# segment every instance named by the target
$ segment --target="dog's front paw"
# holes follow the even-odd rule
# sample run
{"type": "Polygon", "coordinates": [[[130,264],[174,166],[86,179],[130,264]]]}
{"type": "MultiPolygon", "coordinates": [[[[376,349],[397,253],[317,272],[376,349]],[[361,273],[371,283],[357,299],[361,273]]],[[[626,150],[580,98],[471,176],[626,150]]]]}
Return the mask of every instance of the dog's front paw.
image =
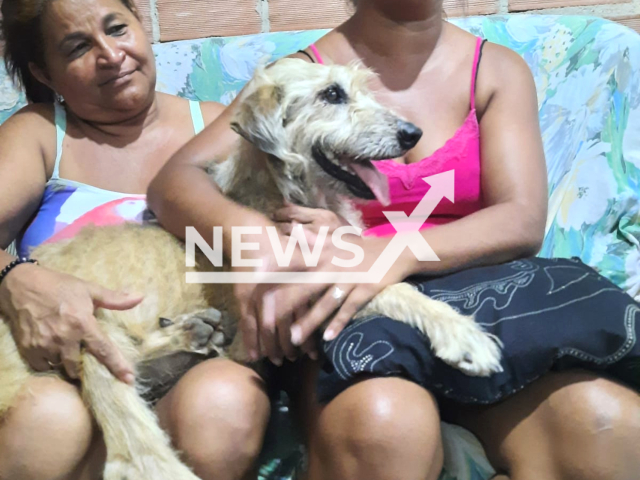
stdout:
{"type": "Polygon", "coordinates": [[[434,354],[446,363],[471,376],[486,376],[503,371],[500,363],[501,357],[500,342],[496,337],[484,332],[472,317],[464,316],[445,302],[434,300],[425,295],[408,283],[399,283],[387,287],[359,312],[358,316],[380,315],[395,319],[416,328],[429,338],[434,354]]]}
{"type": "Polygon", "coordinates": [[[147,455],[141,455],[129,462],[118,459],[113,459],[106,462],[102,480],[201,480],[192,471],[177,459],[169,460],[147,455]]]}
{"type": "Polygon", "coordinates": [[[489,376],[494,373],[498,373],[503,371],[501,364],[501,348],[500,341],[494,336],[483,331],[473,318],[462,315],[452,309],[450,313],[452,318],[446,319],[447,329],[447,334],[436,340],[432,339],[432,347],[436,356],[448,364],[471,376],[489,376]]]}

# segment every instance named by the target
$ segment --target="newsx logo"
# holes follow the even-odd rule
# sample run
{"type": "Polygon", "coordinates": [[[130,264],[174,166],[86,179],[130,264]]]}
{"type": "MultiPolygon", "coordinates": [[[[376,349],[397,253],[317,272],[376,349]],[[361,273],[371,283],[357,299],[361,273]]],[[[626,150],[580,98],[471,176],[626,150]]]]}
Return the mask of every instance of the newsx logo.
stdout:
{"type": "MultiPolygon", "coordinates": [[[[409,216],[401,211],[387,211],[383,212],[396,231],[392,239],[368,271],[360,272],[269,271],[261,259],[242,258],[242,252],[259,249],[257,243],[243,240],[243,235],[263,235],[263,227],[232,227],[232,238],[231,267],[252,267],[255,271],[195,272],[186,272],[186,283],[228,284],[239,283],[311,283],[315,284],[356,283],[379,283],[405,249],[409,248],[419,261],[440,261],[419,230],[444,197],[454,203],[454,170],[445,172],[421,179],[431,187],[409,216]]],[[[329,226],[321,227],[311,249],[301,225],[293,229],[285,249],[281,244],[276,227],[265,227],[278,267],[286,268],[290,266],[296,246],[299,245],[306,267],[316,267],[329,232],[329,226]]],[[[186,267],[196,267],[196,245],[214,267],[223,267],[223,227],[214,227],[212,248],[194,227],[186,227],[186,267]]],[[[334,256],[331,263],[336,266],[346,268],[355,268],[363,262],[365,253],[359,245],[347,241],[342,237],[347,234],[361,235],[361,229],[351,226],[337,228],[331,235],[331,241],[336,248],[352,254],[352,258],[347,260],[334,256]]]]}

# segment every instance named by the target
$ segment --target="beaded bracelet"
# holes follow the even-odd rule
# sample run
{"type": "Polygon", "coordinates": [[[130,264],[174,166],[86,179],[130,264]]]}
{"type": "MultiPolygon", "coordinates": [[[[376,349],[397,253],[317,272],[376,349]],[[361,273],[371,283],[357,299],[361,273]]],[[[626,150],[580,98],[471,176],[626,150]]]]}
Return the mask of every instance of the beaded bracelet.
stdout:
{"type": "Polygon", "coordinates": [[[24,263],[29,263],[38,264],[37,260],[23,257],[20,257],[6,265],[0,272],[0,284],[11,270],[17,266],[24,263]]]}

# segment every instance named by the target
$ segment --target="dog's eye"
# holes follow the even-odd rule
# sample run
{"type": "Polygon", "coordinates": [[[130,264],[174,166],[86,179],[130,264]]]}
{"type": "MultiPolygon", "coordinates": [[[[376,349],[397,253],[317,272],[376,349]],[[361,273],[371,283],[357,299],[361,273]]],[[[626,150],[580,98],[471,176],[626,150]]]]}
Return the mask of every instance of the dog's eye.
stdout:
{"type": "Polygon", "coordinates": [[[333,104],[342,104],[347,103],[347,96],[345,91],[338,85],[332,85],[322,92],[321,98],[328,103],[333,104]]]}

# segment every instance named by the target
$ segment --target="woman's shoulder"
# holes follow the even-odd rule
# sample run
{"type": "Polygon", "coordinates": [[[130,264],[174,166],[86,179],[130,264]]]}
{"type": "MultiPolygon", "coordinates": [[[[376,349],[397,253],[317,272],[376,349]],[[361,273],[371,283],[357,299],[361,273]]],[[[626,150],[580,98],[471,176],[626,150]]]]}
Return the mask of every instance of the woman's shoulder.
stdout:
{"type": "Polygon", "coordinates": [[[200,107],[202,112],[205,125],[209,125],[225,110],[226,106],[220,103],[216,102],[206,101],[208,102],[200,102],[200,107]]]}
{"type": "Polygon", "coordinates": [[[528,65],[522,57],[514,51],[505,46],[486,41],[484,46],[477,77],[476,94],[478,109],[480,113],[487,109],[493,99],[500,95],[506,94],[513,95],[528,95],[536,91],[533,75],[528,65]]]}
{"type": "Polygon", "coordinates": [[[331,41],[336,35],[336,28],[328,32],[311,44],[306,47],[299,50],[288,55],[287,58],[294,58],[304,60],[310,63],[323,63],[322,59],[317,58],[318,52],[315,48],[319,45],[321,50],[328,48],[327,44],[327,40],[331,41]]]}
{"type": "Polygon", "coordinates": [[[513,76],[521,76],[532,77],[532,73],[526,61],[517,53],[513,50],[505,46],[487,41],[484,46],[482,60],[485,73],[485,77],[489,76],[496,81],[503,81],[500,83],[507,83],[511,80],[513,76]]]}
{"type": "Polygon", "coordinates": [[[55,126],[55,112],[53,103],[37,103],[27,105],[14,114],[3,123],[0,127],[0,142],[6,147],[13,149],[28,145],[32,148],[40,148],[45,158],[51,157],[55,157],[56,143],[55,126]]]}
{"type": "MultiPolygon", "coordinates": [[[[197,103],[203,118],[205,126],[213,122],[226,108],[223,104],[211,101],[198,101],[197,103]]],[[[189,99],[175,95],[160,93],[158,95],[163,96],[173,107],[182,111],[189,109],[189,99]]]]}
{"type": "Polygon", "coordinates": [[[287,58],[292,58],[304,60],[310,63],[312,63],[312,53],[309,52],[309,48],[307,47],[308,48],[288,55],[287,58]]]}
{"type": "Polygon", "coordinates": [[[53,104],[32,104],[22,108],[3,123],[0,128],[0,168],[4,173],[14,189],[21,190],[22,194],[34,193],[36,188],[39,195],[54,168],[56,153],[56,134],[53,104]]]}
{"type": "Polygon", "coordinates": [[[28,126],[38,128],[52,128],[55,124],[55,112],[53,103],[35,103],[26,105],[6,120],[2,125],[2,127],[10,127],[12,128],[18,125],[23,126],[28,126]]]}
{"type": "MultiPolygon", "coordinates": [[[[533,75],[528,65],[520,55],[508,47],[486,40],[482,46],[481,54],[478,59],[478,68],[475,83],[477,108],[480,118],[494,98],[506,91],[511,92],[515,91],[524,94],[531,93],[532,88],[535,92],[535,84],[533,80],[533,75]]],[[[476,50],[471,47],[478,42],[478,37],[456,26],[448,23],[453,33],[455,49],[465,51],[470,56],[474,55],[476,50]]]]}
{"type": "Polygon", "coordinates": [[[447,25],[452,34],[453,41],[449,43],[456,48],[466,52],[470,55],[474,55],[475,51],[472,47],[479,39],[484,41],[482,48],[482,53],[480,59],[479,73],[486,77],[497,80],[503,77],[504,74],[511,75],[531,75],[530,69],[522,57],[514,51],[506,46],[491,42],[490,40],[476,36],[469,32],[459,27],[447,22],[447,25]]]}

